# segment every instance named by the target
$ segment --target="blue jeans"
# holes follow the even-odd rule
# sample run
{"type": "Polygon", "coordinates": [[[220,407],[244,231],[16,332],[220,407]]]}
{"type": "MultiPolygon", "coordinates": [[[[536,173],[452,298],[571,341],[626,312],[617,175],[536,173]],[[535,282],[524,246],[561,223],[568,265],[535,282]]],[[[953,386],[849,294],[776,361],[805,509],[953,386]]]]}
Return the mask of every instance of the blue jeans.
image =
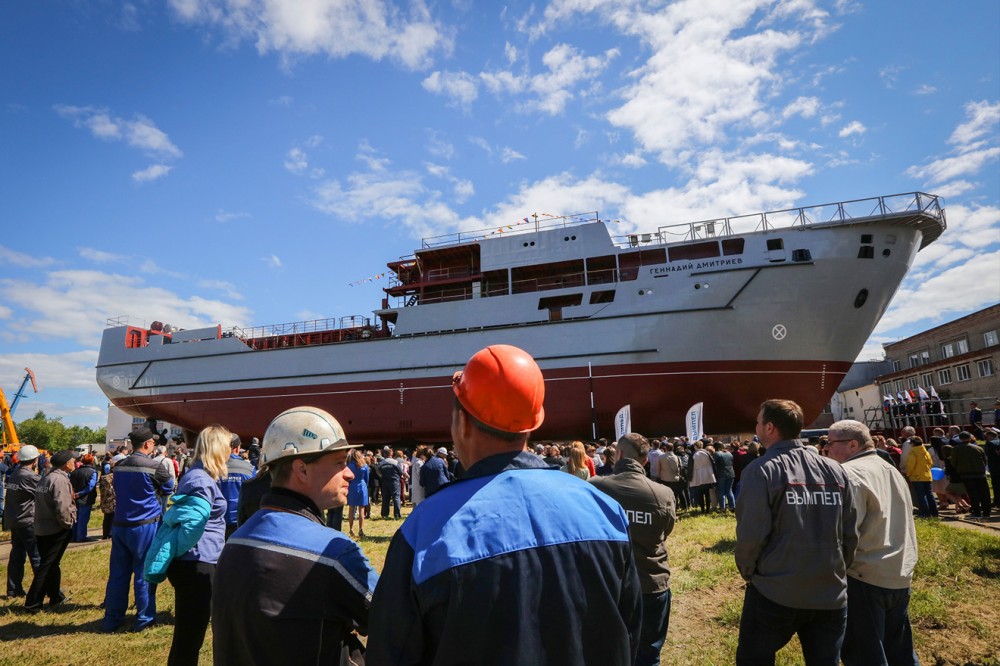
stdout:
{"type": "Polygon", "coordinates": [[[889,589],[876,586],[848,577],[848,618],[846,635],[841,652],[841,658],[846,666],[919,666],[919,661],[914,651],[911,627],[908,615],[908,605],[910,597],[910,589],[889,589]]]}
{"type": "Polygon", "coordinates": [[[92,505],[83,504],[85,505],[77,505],[77,520],[73,528],[72,542],[85,542],[87,539],[87,528],[92,511],[92,505]]]}
{"type": "Polygon", "coordinates": [[[720,510],[730,509],[735,510],[735,497],[733,490],[734,478],[717,479],[717,508],[720,510]]]}
{"type": "Polygon", "coordinates": [[[806,666],[839,666],[841,647],[844,640],[847,621],[847,608],[828,610],[792,608],[775,603],[757,591],[752,583],[747,583],[742,613],[736,659],[736,665],[757,666],[763,665],[774,666],[776,653],[790,641],[793,635],[798,634],[806,666]]]}
{"type": "Polygon", "coordinates": [[[919,516],[923,517],[938,516],[936,500],[931,489],[931,482],[918,482],[914,481],[912,484],[915,497],[917,501],[916,505],[918,509],[919,516]]]}
{"type": "Polygon", "coordinates": [[[656,666],[660,664],[660,654],[668,629],[672,594],[669,589],[661,593],[642,595],[642,604],[643,614],[635,666],[656,666]]]}
{"type": "Polygon", "coordinates": [[[144,559],[160,523],[153,523],[135,527],[113,526],[109,577],[106,589],[105,602],[105,614],[102,626],[103,631],[112,631],[124,622],[128,603],[128,590],[131,578],[137,612],[135,629],[142,629],[155,621],[156,605],[156,586],[148,583],[143,577],[144,559]]]}

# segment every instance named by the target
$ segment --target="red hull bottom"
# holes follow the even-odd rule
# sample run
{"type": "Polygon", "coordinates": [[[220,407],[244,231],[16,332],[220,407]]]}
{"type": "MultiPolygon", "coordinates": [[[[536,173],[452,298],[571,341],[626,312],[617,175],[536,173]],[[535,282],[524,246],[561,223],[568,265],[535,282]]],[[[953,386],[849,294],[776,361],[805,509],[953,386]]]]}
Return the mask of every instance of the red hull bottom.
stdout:
{"type": "MultiPolygon", "coordinates": [[[[546,369],[545,424],[531,436],[533,441],[614,437],[613,417],[622,406],[630,403],[633,430],[650,436],[683,435],[686,411],[696,402],[704,402],[704,426],[707,433],[729,434],[752,433],[760,403],[771,398],[789,398],[802,406],[807,424],[820,413],[852,364],[848,362],[711,362],[602,366],[588,375],[588,368],[546,369]]],[[[193,392],[120,399],[114,404],[135,416],[152,416],[195,432],[212,423],[220,423],[245,437],[262,436],[273,416],[288,408],[307,404],[329,410],[341,422],[350,441],[361,444],[406,440],[445,442],[450,439],[450,417],[453,401],[450,376],[432,379],[365,382],[209,392],[193,392]]]]}

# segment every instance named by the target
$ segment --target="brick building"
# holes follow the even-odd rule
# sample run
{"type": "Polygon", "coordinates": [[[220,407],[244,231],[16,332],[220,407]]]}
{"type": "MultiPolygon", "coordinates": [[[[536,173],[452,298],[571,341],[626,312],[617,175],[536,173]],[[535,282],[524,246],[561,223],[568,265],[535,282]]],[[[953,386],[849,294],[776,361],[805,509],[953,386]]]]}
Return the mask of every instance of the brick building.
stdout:
{"type": "Polygon", "coordinates": [[[946,411],[951,415],[951,423],[962,425],[968,422],[969,401],[976,400],[983,412],[985,425],[994,423],[994,402],[1000,395],[1000,378],[997,373],[1000,363],[1000,303],[893,343],[883,345],[887,359],[891,364],[891,372],[876,377],[876,382],[884,396],[895,396],[899,393],[920,388],[929,392],[932,386],[941,398],[946,411]]]}

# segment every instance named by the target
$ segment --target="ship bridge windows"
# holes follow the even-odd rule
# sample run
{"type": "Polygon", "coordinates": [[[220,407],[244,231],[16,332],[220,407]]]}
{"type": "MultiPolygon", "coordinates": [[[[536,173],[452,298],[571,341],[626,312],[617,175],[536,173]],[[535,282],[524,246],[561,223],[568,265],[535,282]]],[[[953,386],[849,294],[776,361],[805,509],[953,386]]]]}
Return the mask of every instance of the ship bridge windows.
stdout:
{"type": "Polygon", "coordinates": [[[622,281],[635,280],[638,276],[640,267],[645,266],[662,264],[666,263],[667,258],[666,251],[662,248],[656,248],[654,249],[642,250],[624,253],[620,254],[618,258],[619,278],[622,281]]]}
{"type": "Polygon", "coordinates": [[[505,269],[483,272],[482,280],[481,293],[483,297],[504,296],[509,294],[510,289],[508,271],[505,269]]]}
{"type": "Polygon", "coordinates": [[[511,270],[511,292],[515,294],[573,287],[582,287],[584,283],[584,259],[534,265],[530,266],[516,267],[511,270]]]}
{"type": "Polygon", "coordinates": [[[606,256],[586,258],[586,279],[588,285],[605,284],[610,284],[615,282],[617,265],[615,255],[608,255],[606,256]]]}
{"type": "Polygon", "coordinates": [[[773,239],[767,239],[767,250],[770,251],[783,250],[783,239],[779,238],[775,238],[773,239]]]}
{"type": "Polygon", "coordinates": [[[744,253],[745,239],[743,238],[733,238],[721,241],[722,254],[725,256],[739,255],[744,253]]]}
{"type": "Polygon", "coordinates": [[[709,241],[669,247],[669,257],[671,262],[712,258],[720,256],[720,249],[718,241],[709,241]]]}

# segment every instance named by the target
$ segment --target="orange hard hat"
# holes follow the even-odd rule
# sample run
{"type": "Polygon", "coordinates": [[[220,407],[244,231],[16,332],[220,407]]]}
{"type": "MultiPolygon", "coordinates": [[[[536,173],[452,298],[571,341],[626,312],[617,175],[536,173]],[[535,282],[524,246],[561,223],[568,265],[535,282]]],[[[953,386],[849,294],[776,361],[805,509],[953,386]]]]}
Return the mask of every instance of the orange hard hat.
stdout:
{"type": "Polygon", "coordinates": [[[505,432],[524,433],[532,431],[540,427],[544,419],[544,380],[540,369],[532,357],[522,349],[509,345],[491,345],[472,356],[463,371],[455,373],[453,380],[453,390],[461,405],[473,416],[484,424],[505,432]]]}

